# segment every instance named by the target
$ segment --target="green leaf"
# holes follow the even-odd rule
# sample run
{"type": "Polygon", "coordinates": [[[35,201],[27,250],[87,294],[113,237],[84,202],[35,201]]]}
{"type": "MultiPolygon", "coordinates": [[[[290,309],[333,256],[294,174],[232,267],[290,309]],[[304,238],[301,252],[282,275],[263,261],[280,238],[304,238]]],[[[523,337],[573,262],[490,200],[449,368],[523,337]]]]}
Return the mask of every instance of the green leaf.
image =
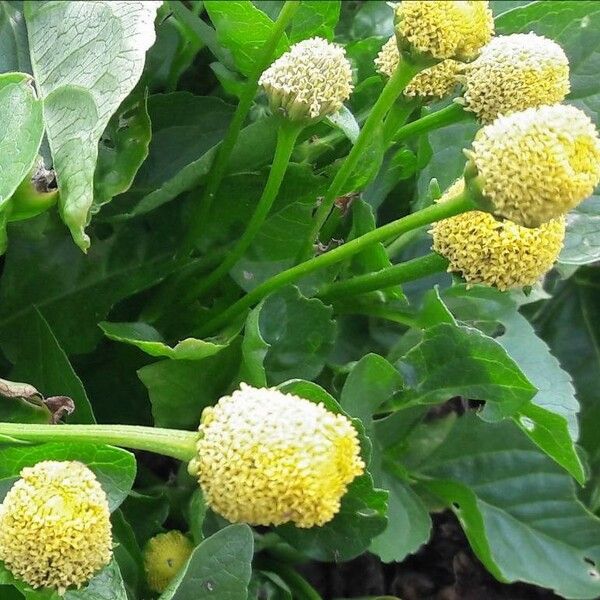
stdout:
{"type": "Polygon", "coordinates": [[[138,372],[138,376],[148,390],[152,407],[152,412],[156,426],[186,429],[194,429],[198,427],[202,410],[206,407],[214,404],[226,392],[239,368],[239,344],[233,344],[219,353],[200,360],[163,360],[141,368],[138,372]]]}
{"type": "Polygon", "coordinates": [[[333,344],[335,333],[335,323],[332,319],[332,309],[315,298],[309,299],[301,295],[296,287],[289,286],[265,298],[252,312],[247,322],[247,333],[254,341],[242,348],[249,353],[243,355],[246,367],[257,373],[264,371],[268,385],[278,384],[292,378],[302,378],[310,380],[316,378],[322,370],[333,344]],[[262,359],[262,365],[255,362],[262,359]],[[255,352],[257,345],[260,351],[255,352]]]}
{"type": "MultiPolygon", "coordinates": [[[[263,46],[268,39],[273,29],[273,21],[263,12],[256,7],[248,0],[231,0],[224,2],[217,0],[205,0],[204,5],[217,32],[219,43],[231,51],[237,68],[242,73],[247,76],[251,75],[260,52],[263,46]]],[[[288,37],[284,33],[278,43],[275,54],[277,56],[283,54],[289,46],[288,37]]]]}
{"type": "Polygon", "coordinates": [[[360,132],[360,127],[353,114],[346,106],[342,106],[342,108],[337,112],[327,117],[326,119],[331,125],[340,129],[349,140],[354,144],[356,141],[360,132]]]}
{"type": "MultiPolygon", "coordinates": [[[[351,559],[363,553],[369,546],[371,540],[385,529],[387,522],[387,491],[375,488],[370,474],[366,472],[351,483],[341,502],[340,510],[331,521],[322,526],[309,529],[296,528],[292,523],[275,528],[279,534],[302,553],[316,560],[337,562],[351,559]]],[[[345,414],[336,400],[317,384],[300,380],[292,380],[277,386],[283,393],[291,393],[316,403],[322,403],[327,410],[337,414],[345,414]]],[[[360,420],[351,419],[357,430],[363,459],[366,465],[370,465],[371,443],[360,420]]]]}
{"type": "Polygon", "coordinates": [[[30,73],[32,72],[29,56],[28,48],[27,33],[22,11],[17,4],[4,0],[0,1],[0,73],[15,71],[30,73]]]}
{"type": "Polygon", "coordinates": [[[424,404],[439,403],[460,395],[472,399],[485,400],[487,404],[482,416],[491,421],[511,416],[532,399],[536,392],[534,387],[500,344],[473,328],[443,323],[425,330],[422,341],[408,352],[400,362],[399,367],[411,389],[403,394],[403,401],[424,404]]]}
{"type": "Polygon", "coordinates": [[[593,263],[600,260],[600,196],[594,195],[566,215],[567,223],[564,245],[559,256],[559,263],[567,265],[583,265],[593,263]]]}
{"type": "Polygon", "coordinates": [[[117,509],[130,492],[136,473],[136,462],[134,456],[129,452],[121,449],[103,445],[75,442],[52,442],[47,444],[24,446],[2,446],[2,460],[0,464],[0,480],[17,478],[22,468],[34,465],[39,462],[46,460],[67,461],[71,460],[83,462],[94,472],[107,495],[111,511],[117,509]]]}
{"type": "Polygon", "coordinates": [[[221,600],[246,600],[252,571],[251,564],[253,553],[253,540],[252,531],[246,524],[236,524],[224,528],[202,542],[193,552],[186,566],[185,571],[174,580],[160,597],[160,600],[207,600],[217,598],[221,600]]]}
{"type": "Polygon", "coordinates": [[[295,43],[311,37],[316,36],[332,40],[334,36],[334,30],[339,18],[341,4],[340,0],[331,0],[324,2],[321,0],[303,0],[297,13],[296,13],[292,22],[292,27],[290,35],[290,42],[295,43]]]}
{"type": "Polygon", "coordinates": [[[29,174],[36,160],[44,131],[42,115],[42,102],[36,98],[30,76],[22,73],[7,73],[0,76],[0,120],[3,124],[0,140],[0,210],[2,222],[0,224],[0,255],[6,250],[6,209],[10,210],[10,198],[20,184],[29,174]]]}
{"type": "Polygon", "coordinates": [[[125,323],[118,323],[100,322],[99,326],[108,338],[113,340],[132,345],[153,357],[165,357],[178,360],[200,360],[215,354],[227,347],[230,340],[224,343],[211,342],[194,338],[186,338],[172,347],[165,343],[160,333],[153,327],[143,322],[125,323]]]}
{"type": "Polygon", "coordinates": [[[421,484],[453,508],[462,524],[473,548],[488,570],[503,581],[523,581],[550,588],[564,598],[594,599],[600,595],[600,579],[598,575],[600,522],[577,500],[572,480],[510,423],[487,424],[471,416],[459,418],[443,444],[429,458],[421,472],[428,479],[421,484]]]}
{"type": "Polygon", "coordinates": [[[25,3],[25,12],[33,70],[38,88],[44,100],[44,118],[59,188],[61,216],[69,228],[77,245],[84,251],[89,247],[90,241],[84,230],[88,221],[94,195],[93,179],[98,152],[98,142],[112,114],[138,81],[142,71],[145,52],[154,42],[154,19],[159,2],[109,2],[79,3],[42,1],[25,3]]]}
{"type": "Polygon", "coordinates": [[[86,587],[80,590],[75,590],[69,591],[63,596],[64,600],[128,600],[128,598],[121,573],[115,559],[110,564],[94,577],[86,587]]]}
{"type": "Polygon", "coordinates": [[[147,91],[139,89],[128,96],[121,104],[110,120],[100,139],[98,153],[98,160],[95,168],[94,181],[94,199],[91,211],[96,212],[115,196],[124,192],[129,189],[139,168],[148,155],[148,149],[152,135],[150,118],[147,109],[147,91]]]}
{"type": "Polygon", "coordinates": [[[56,396],[67,396],[73,400],[76,409],[68,418],[69,423],[95,423],[93,411],[82,383],[70,363],[68,358],[42,314],[34,307],[29,325],[22,333],[19,350],[11,377],[18,381],[26,381],[38,389],[45,397],[56,396]]]}

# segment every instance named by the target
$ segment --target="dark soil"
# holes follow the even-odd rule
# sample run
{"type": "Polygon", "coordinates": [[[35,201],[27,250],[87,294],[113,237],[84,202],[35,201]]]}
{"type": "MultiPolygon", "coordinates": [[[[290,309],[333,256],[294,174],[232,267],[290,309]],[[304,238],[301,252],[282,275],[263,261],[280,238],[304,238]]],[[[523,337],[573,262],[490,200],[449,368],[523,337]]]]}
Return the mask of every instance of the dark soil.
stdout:
{"type": "Polygon", "coordinates": [[[357,598],[367,596],[387,595],[405,600],[556,600],[563,598],[545,589],[525,584],[502,585],[490,575],[472,552],[458,522],[451,512],[433,515],[434,526],[431,540],[416,553],[400,563],[383,564],[373,555],[365,554],[350,562],[337,565],[313,562],[300,569],[305,577],[326,600],[337,598],[357,598]]]}

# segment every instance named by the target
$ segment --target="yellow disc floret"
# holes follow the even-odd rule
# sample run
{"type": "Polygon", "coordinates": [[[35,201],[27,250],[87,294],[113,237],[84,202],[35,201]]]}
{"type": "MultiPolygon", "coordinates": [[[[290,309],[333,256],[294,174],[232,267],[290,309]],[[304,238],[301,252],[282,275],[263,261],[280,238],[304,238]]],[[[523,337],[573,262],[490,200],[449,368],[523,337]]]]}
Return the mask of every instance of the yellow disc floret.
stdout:
{"type": "Polygon", "coordinates": [[[470,64],[465,65],[462,79],[465,87],[464,98],[465,108],[474,112],[481,122],[489,123],[501,114],[507,114],[533,107],[558,103],[564,99],[570,90],[568,60],[562,48],[553,41],[533,33],[502,36],[495,38],[483,48],[479,57],[470,64]]]}
{"type": "Polygon", "coordinates": [[[341,109],[344,101],[348,99],[352,91],[352,72],[350,63],[346,57],[344,48],[321,38],[315,37],[295,44],[263,73],[259,82],[266,91],[272,109],[282,111],[292,120],[309,120],[318,119],[334,113],[341,109]]]}
{"type": "Polygon", "coordinates": [[[151,590],[161,594],[186,563],[194,548],[192,542],[183,534],[179,531],[174,530],[159,534],[149,540],[146,545],[143,552],[144,564],[148,585],[151,590]]]}
{"type": "Polygon", "coordinates": [[[7,494],[0,508],[0,560],[17,577],[35,588],[45,587],[55,589],[61,594],[71,586],[79,587],[86,583],[102,568],[110,562],[112,555],[112,541],[109,509],[106,496],[95,476],[85,465],[77,462],[46,461],[23,469],[18,480],[7,494]]]}
{"type": "Polygon", "coordinates": [[[349,419],[326,410],[323,405],[273,389],[258,389],[242,384],[240,390],[220,399],[216,406],[204,409],[196,458],[190,464],[190,472],[197,475],[207,503],[213,510],[232,522],[244,522],[254,525],[278,525],[289,522],[304,528],[323,525],[332,519],[339,510],[341,500],[351,482],[364,470],[357,433],[349,419]]]}
{"type": "MultiPolygon", "coordinates": [[[[452,59],[447,59],[416,74],[404,90],[404,95],[410,97],[417,97],[426,100],[440,99],[452,93],[458,83],[457,77],[462,67],[461,63],[452,59]]],[[[400,56],[395,37],[391,37],[384,45],[375,60],[378,72],[390,78],[399,63],[400,56]]]]}
{"type": "Polygon", "coordinates": [[[396,33],[400,47],[439,59],[454,58],[462,60],[472,59],[477,55],[481,47],[489,42],[494,30],[493,17],[487,1],[479,0],[404,0],[396,8],[396,33]]]}
{"type": "MultiPolygon", "coordinates": [[[[533,285],[553,266],[562,248],[565,231],[565,221],[563,217],[548,222],[537,228],[526,228],[507,220],[498,220],[488,212],[470,211],[435,223],[430,231],[433,237],[433,250],[448,259],[449,263],[448,271],[459,273],[469,285],[482,284],[495,287],[502,290],[533,285]]],[[[461,179],[448,189],[439,201],[453,197],[462,191],[465,181],[461,179]]]]}
{"type": "Polygon", "coordinates": [[[482,128],[477,134],[473,143],[473,151],[468,154],[477,171],[483,196],[491,205],[492,212],[526,227],[537,227],[543,223],[563,215],[590,195],[600,180],[600,139],[592,122],[582,111],[572,106],[556,105],[530,109],[497,118],[493,123],[482,128]]]}

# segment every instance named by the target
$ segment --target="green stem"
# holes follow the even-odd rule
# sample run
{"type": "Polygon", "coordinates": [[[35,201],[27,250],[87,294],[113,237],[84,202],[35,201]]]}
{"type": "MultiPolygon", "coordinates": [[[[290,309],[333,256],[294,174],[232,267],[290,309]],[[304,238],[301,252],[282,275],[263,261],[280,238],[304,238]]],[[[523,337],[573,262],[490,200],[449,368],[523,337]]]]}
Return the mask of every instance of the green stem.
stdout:
{"type": "Polygon", "coordinates": [[[181,301],[182,305],[202,295],[214,287],[242,257],[255,238],[271,209],[273,203],[276,198],[289,163],[290,158],[298,136],[303,128],[301,124],[287,120],[283,120],[278,130],[277,146],[267,182],[261,197],[243,234],[225,257],[219,266],[206,277],[191,283],[181,301]]]}
{"type": "Polygon", "coordinates": [[[230,157],[235,145],[243,124],[247,117],[258,88],[258,81],[262,73],[272,61],[273,55],[281,37],[300,5],[297,0],[287,0],[280,12],[269,37],[262,47],[262,52],[256,61],[254,69],[245,85],[234,115],[226,135],[218,149],[215,161],[212,166],[210,176],[200,201],[196,206],[191,218],[191,222],[178,253],[179,256],[187,256],[192,252],[210,212],[215,196],[226,173],[230,157]]]}
{"type": "Polygon", "coordinates": [[[222,313],[202,326],[196,334],[203,336],[213,333],[232,319],[236,317],[271,293],[286,285],[293,283],[314,271],[328,267],[353,256],[368,247],[376,243],[381,242],[421,226],[465,212],[476,208],[467,190],[443,203],[435,204],[378,228],[348,242],[336,248],[271,277],[232,305],[222,313]]]}
{"type": "Polygon", "coordinates": [[[466,111],[459,103],[453,103],[448,106],[438,111],[429,114],[405,125],[396,131],[393,139],[396,143],[413,136],[431,131],[452,124],[465,120],[474,119],[473,113],[466,111]]]}
{"type": "Polygon", "coordinates": [[[318,296],[325,301],[329,301],[383,289],[414,280],[443,271],[447,268],[448,262],[445,258],[435,253],[430,254],[374,272],[357,276],[347,280],[333,283],[326,286],[319,292],[318,296]]]}
{"type": "Polygon", "coordinates": [[[171,457],[184,461],[190,461],[196,454],[196,442],[199,435],[195,432],[138,426],[114,425],[52,425],[34,424],[0,423],[0,437],[5,436],[9,439],[28,442],[55,442],[59,441],[92,442],[107,444],[140,450],[145,450],[171,457]]]}
{"type": "Polygon", "coordinates": [[[321,229],[333,207],[337,197],[341,195],[344,185],[363,157],[367,147],[372,141],[382,123],[385,116],[411,79],[419,72],[420,68],[401,59],[397,68],[387,83],[364,124],[356,141],[341,167],[336,174],[317,211],[306,243],[298,259],[303,260],[312,254],[313,245],[316,240],[321,229]]]}
{"type": "Polygon", "coordinates": [[[418,328],[419,324],[414,316],[401,311],[383,306],[373,306],[361,305],[354,303],[341,302],[333,304],[335,313],[339,315],[343,314],[360,315],[379,318],[414,328],[418,328]]]}
{"type": "Polygon", "coordinates": [[[407,246],[421,234],[424,230],[424,228],[419,228],[403,234],[391,242],[386,246],[386,251],[388,258],[393,259],[397,257],[403,249],[407,246]]]}
{"type": "Polygon", "coordinates": [[[394,137],[397,131],[406,121],[410,115],[415,109],[418,103],[413,99],[409,100],[403,99],[393,105],[385,119],[384,124],[384,145],[387,149],[394,141],[394,137]]]}

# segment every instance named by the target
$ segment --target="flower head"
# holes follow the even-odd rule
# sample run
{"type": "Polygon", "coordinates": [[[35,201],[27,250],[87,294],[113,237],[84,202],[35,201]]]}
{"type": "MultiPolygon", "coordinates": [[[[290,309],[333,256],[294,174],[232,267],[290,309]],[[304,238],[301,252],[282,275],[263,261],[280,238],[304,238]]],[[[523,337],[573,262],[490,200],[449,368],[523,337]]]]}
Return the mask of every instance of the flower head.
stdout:
{"type": "MultiPolygon", "coordinates": [[[[433,250],[449,260],[448,272],[459,272],[469,285],[480,284],[496,287],[501,290],[533,285],[552,267],[562,248],[565,230],[564,216],[548,222],[537,228],[526,228],[507,220],[498,220],[488,212],[470,211],[435,223],[430,230],[433,237],[433,250]]],[[[465,182],[461,178],[442,196],[441,201],[454,196],[462,191],[465,182]]]]}
{"type": "Polygon", "coordinates": [[[439,59],[453,58],[460,59],[472,59],[477,55],[481,47],[489,42],[494,30],[494,22],[487,0],[403,0],[396,8],[396,33],[400,47],[439,59]]]}
{"type": "Polygon", "coordinates": [[[149,588],[154,592],[161,593],[165,590],[171,581],[179,572],[185,564],[194,549],[192,542],[179,531],[174,530],[159,534],[149,540],[146,545],[143,553],[146,576],[149,588]]]}
{"type": "MultiPolygon", "coordinates": [[[[447,59],[418,73],[410,82],[404,90],[404,95],[410,97],[418,97],[427,100],[440,99],[452,93],[458,83],[457,76],[461,68],[461,63],[452,59],[447,59]]],[[[375,60],[378,72],[389,77],[393,74],[400,60],[400,56],[395,36],[391,37],[384,45],[375,60]]]]}
{"type": "Polygon", "coordinates": [[[498,118],[492,123],[479,130],[473,143],[473,151],[468,153],[471,163],[475,168],[483,197],[491,206],[491,212],[527,227],[536,227],[567,212],[591,194],[600,180],[600,139],[592,122],[582,111],[572,106],[556,105],[529,109],[498,118]]]}
{"type": "Polygon", "coordinates": [[[334,113],[341,109],[344,101],[348,99],[352,91],[352,72],[350,63],[346,57],[344,48],[319,37],[314,37],[295,44],[263,73],[259,81],[265,90],[273,110],[282,110],[290,120],[305,120],[318,119],[334,113]]]}
{"type": "Polygon", "coordinates": [[[79,587],[89,581],[95,573],[110,562],[112,555],[112,541],[109,509],[106,496],[95,476],[85,465],[77,462],[46,461],[23,469],[18,480],[7,494],[0,508],[0,559],[13,574],[35,588],[44,587],[53,588],[62,594],[70,586],[79,587]]]}
{"type": "Polygon", "coordinates": [[[479,57],[470,64],[465,65],[463,78],[465,89],[464,98],[465,108],[474,112],[481,122],[489,123],[501,114],[507,114],[533,107],[558,103],[562,101],[570,90],[568,60],[562,48],[553,41],[533,33],[502,36],[495,38],[483,48],[479,57]]]}
{"type": "Polygon", "coordinates": [[[340,502],[349,484],[364,471],[356,430],[345,416],[331,413],[321,404],[315,404],[305,399],[273,389],[258,389],[242,384],[240,390],[220,399],[216,406],[204,409],[196,458],[190,464],[190,472],[197,475],[207,503],[213,510],[233,522],[245,522],[255,525],[277,525],[290,522],[304,528],[322,525],[331,520],[340,508],[340,502]]]}

